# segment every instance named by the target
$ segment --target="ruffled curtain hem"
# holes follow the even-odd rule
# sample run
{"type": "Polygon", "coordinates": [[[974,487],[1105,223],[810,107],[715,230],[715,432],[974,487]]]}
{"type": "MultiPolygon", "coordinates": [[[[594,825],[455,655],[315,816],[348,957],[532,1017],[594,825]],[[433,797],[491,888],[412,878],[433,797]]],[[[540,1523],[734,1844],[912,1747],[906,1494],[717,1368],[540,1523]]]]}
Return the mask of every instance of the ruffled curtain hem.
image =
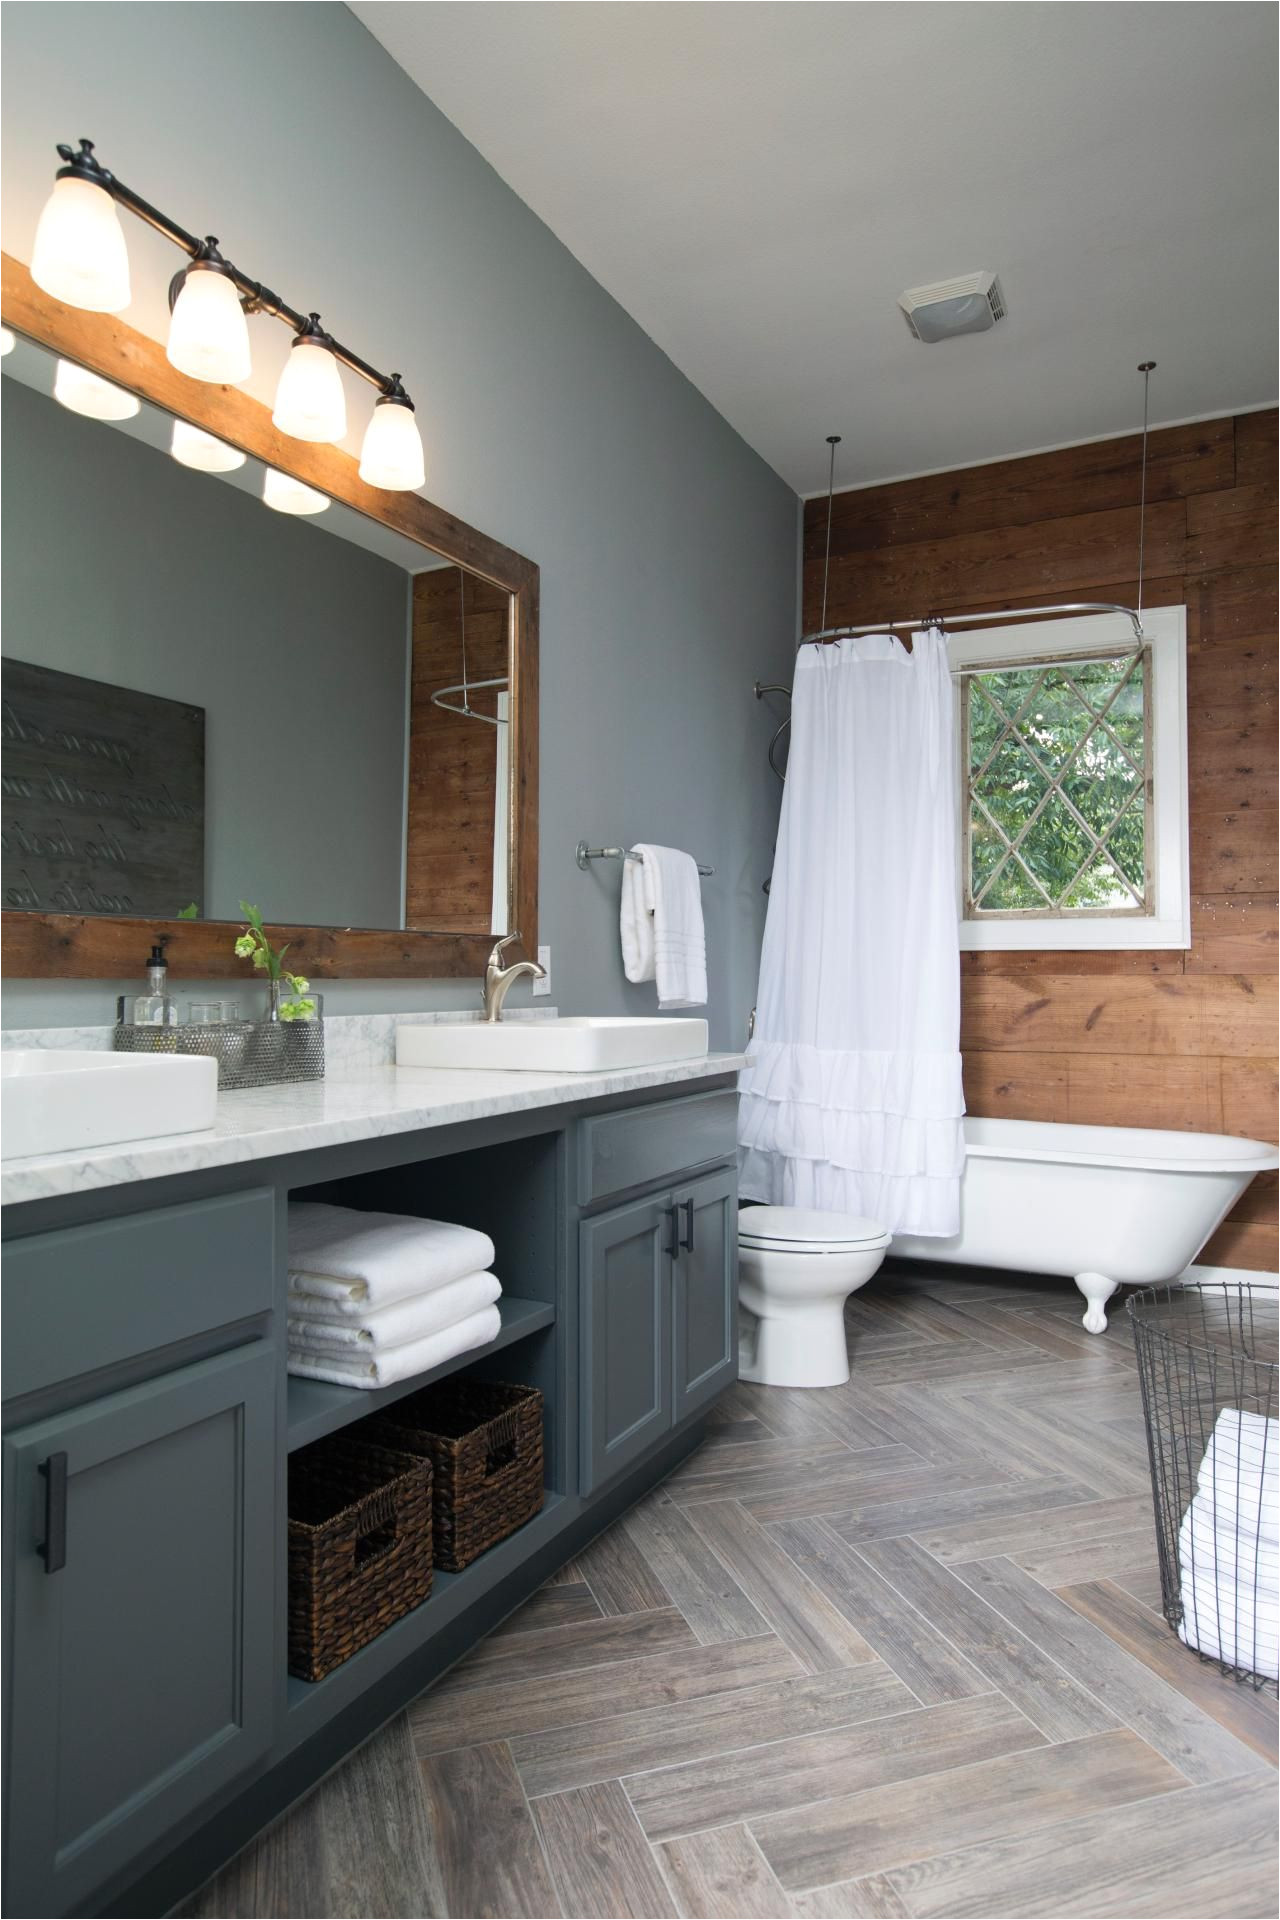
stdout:
{"type": "Polygon", "coordinates": [[[790,1157],[746,1145],[739,1150],[741,1198],[770,1205],[784,1205],[851,1214],[870,1219],[888,1231],[934,1238],[957,1236],[960,1228],[959,1181],[953,1176],[903,1175],[838,1166],[826,1161],[790,1157]]]}

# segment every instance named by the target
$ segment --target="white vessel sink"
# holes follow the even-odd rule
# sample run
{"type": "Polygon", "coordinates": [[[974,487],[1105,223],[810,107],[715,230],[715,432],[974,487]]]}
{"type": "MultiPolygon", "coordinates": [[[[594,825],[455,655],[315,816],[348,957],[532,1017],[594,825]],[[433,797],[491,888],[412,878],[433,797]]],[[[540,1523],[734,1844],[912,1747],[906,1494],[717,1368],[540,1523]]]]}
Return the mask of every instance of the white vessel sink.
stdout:
{"type": "Polygon", "coordinates": [[[488,1023],[398,1024],[396,1032],[397,1067],[586,1072],[635,1067],[706,1056],[708,1049],[708,1025],[704,1019],[582,1017],[488,1023]]]}
{"type": "Polygon", "coordinates": [[[213,1058],[144,1056],[68,1049],[14,1050],[0,1053],[0,1116],[3,1122],[2,1152],[5,1159],[101,1146],[137,1139],[179,1134],[213,1127],[217,1100],[217,1062],[213,1058]]]}

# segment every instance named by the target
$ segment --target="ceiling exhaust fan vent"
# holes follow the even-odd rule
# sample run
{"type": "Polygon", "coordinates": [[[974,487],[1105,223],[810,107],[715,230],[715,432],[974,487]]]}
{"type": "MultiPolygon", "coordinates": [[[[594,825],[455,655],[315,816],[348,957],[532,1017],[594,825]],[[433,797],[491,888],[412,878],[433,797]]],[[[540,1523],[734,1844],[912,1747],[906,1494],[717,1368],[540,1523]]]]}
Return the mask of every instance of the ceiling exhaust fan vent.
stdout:
{"type": "Polygon", "coordinates": [[[990,330],[1007,313],[1002,289],[997,273],[980,271],[946,281],[906,290],[899,298],[899,305],[915,338],[925,343],[933,343],[953,336],[990,330]]]}

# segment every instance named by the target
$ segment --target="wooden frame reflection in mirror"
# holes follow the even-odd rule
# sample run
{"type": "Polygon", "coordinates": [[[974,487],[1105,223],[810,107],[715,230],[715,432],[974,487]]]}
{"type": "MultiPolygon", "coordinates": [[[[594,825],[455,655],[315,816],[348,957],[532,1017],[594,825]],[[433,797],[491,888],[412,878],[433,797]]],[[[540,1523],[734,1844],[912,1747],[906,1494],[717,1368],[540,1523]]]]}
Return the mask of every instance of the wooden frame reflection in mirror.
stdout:
{"type": "MultiPolygon", "coordinates": [[[[162,346],[114,317],[69,308],[36,288],[25,265],[0,254],[0,319],[15,332],[121,386],[422,545],[469,575],[467,606],[484,615],[489,654],[509,619],[509,686],[505,706],[510,768],[507,821],[508,924],[531,957],[536,953],[538,872],[538,571],[536,565],[416,494],[380,492],[359,480],[356,459],[335,446],[306,443],[279,434],[268,407],[238,389],[197,382],[170,366],[162,346]]],[[[233,954],[230,921],[93,916],[37,911],[3,911],[0,927],[4,969],[10,977],[134,978],[151,939],[163,936],[174,975],[186,980],[243,976],[246,968],[233,954]]],[[[459,909],[460,928],[396,930],[270,924],[274,937],[291,942],[289,965],[317,980],[345,978],[436,978],[480,976],[493,941],[464,886],[442,895],[459,909]]]]}

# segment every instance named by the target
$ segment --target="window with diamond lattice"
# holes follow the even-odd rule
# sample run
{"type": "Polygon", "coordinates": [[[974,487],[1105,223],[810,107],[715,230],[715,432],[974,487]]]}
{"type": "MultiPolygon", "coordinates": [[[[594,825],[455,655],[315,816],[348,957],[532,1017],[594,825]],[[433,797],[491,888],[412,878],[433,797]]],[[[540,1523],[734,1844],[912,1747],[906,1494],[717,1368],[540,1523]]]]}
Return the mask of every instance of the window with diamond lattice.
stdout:
{"type": "Polygon", "coordinates": [[[1150,648],[1138,653],[986,668],[962,681],[964,734],[967,752],[965,918],[1148,914],[1151,908],[1150,648]]]}

